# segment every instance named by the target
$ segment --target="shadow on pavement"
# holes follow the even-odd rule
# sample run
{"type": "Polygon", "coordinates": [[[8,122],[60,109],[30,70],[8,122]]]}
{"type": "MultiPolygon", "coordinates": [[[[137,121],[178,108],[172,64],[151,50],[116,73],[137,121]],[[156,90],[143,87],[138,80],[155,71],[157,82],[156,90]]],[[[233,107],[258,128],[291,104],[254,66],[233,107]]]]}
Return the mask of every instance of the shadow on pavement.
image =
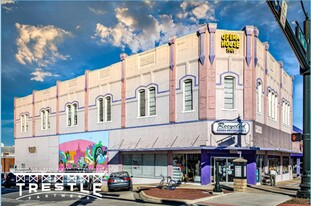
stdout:
{"type": "Polygon", "coordinates": [[[263,191],[277,194],[287,195],[293,197],[297,197],[295,196],[297,195],[292,193],[296,191],[292,189],[286,189],[275,187],[266,187],[268,188],[259,187],[248,185],[246,186],[253,189],[254,189],[263,191]],[[287,190],[289,191],[286,191],[287,190]]]}

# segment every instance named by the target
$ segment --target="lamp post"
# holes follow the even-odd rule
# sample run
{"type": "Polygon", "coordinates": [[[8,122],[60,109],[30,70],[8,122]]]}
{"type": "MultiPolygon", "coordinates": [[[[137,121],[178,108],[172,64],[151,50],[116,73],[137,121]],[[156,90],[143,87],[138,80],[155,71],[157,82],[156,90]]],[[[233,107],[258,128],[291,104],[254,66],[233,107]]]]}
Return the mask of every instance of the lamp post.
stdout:
{"type": "Polygon", "coordinates": [[[216,175],[215,173],[216,178],[216,182],[214,187],[213,192],[220,193],[222,192],[222,190],[220,186],[219,179],[219,162],[216,162],[216,172],[215,170],[216,175]]]}

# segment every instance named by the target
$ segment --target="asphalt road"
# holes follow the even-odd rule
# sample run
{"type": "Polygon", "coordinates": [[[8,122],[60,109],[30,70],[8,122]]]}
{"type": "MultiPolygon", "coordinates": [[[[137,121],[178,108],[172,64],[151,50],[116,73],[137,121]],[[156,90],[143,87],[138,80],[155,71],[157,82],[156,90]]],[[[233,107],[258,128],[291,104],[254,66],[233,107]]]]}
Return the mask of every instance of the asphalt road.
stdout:
{"type": "MultiPolygon", "coordinates": [[[[41,193],[39,190],[38,193],[31,193],[30,195],[28,189],[22,190],[22,196],[20,196],[18,188],[2,188],[1,201],[2,205],[7,206],[14,206],[18,205],[25,206],[33,206],[37,205],[44,206],[54,206],[58,205],[63,206],[67,206],[94,205],[101,205],[99,206],[109,205],[122,206],[127,205],[131,206],[138,205],[160,205],[158,204],[142,200],[137,192],[127,191],[103,192],[99,192],[103,197],[97,197],[91,194],[89,195],[82,193],[80,193],[77,189],[72,192],[68,190],[62,191],[53,191],[41,193]]],[[[163,205],[173,205],[171,204],[160,204],[163,205]]]]}

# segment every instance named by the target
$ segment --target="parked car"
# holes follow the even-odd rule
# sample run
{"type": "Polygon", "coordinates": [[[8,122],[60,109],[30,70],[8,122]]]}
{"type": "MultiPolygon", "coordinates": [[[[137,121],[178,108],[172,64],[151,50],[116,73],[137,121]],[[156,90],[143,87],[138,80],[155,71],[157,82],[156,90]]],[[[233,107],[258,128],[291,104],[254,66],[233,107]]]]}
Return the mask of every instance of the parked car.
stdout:
{"type": "Polygon", "coordinates": [[[17,179],[16,175],[13,173],[8,173],[6,177],[4,186],[8,188],[14,186],[16,186],[16,183],[24,183],[27,188],[29,185],[29,177],[30,176],[26,175],[22,178],[22,177],[17,179]]]}
{"type": "Polygon", "coordinates": [[[5,179],[5,174],[3,173],[1,173],[1,186],[4,186],[5,185],[6,177],[5,179]]]}
{"type": "Polygon", "coordinates": [[[123,172],[114,172],[110,174],[110,176],[108,180],[108,191],[110,191],[122,189],[132,190],[133,186],[132,185],[132,180],[130,175],[126,172],[122,171],[123,172]]]}
{"type": "Polygon", "coordinates": [[[83,188],[87,188],[89,183],[82,177],[86,177],[86,175],[80,176],[82,175],[78,173],[81,173],[90,172],[83,169],[66,169],[65,173],[77,173],[77,175],[64,175],[63,180],[63,184],[65,188],[69,188],[70,187],[69,182],[70,184],[74,183],[74,187],[80,189],[81,185],[81,183],[83,184],[83,188]]]}

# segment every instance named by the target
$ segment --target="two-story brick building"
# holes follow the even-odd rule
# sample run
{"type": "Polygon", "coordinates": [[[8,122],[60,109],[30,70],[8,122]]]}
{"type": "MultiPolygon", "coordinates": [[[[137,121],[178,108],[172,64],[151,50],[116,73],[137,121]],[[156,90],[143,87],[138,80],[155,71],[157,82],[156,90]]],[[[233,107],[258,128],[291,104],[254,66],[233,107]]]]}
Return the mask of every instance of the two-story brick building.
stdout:
{"type": "Polygon", "coordinates": [[[143,181],[157,181],[161,175],[170,175],[177,179],[179,170],[183,179],[206,184],[214,182],[215,164],[219,162],[222,181],[231,183],[233,176],[233,159],[241,156],[247,160],[247,180],[250,185],[260,182],[261,171],[267,172],[271,168],[278,170],[277,181],[292,179],[291,154],[295,152],[291,143],[292,123],[292,78],[284,71],[282,62],[277,62],[269,52],[269,44],[260,42],[258,28],[248,25],[241,31],[219,30],[216,24],[208,24],[199,28],[197,32],[180,38],[172,37],[167,45],[163,45],[147,51],[129,56],[122,53],[120,62],[98,70],[86,71],[84,75],[67,81],[58,81],[56,86],[40,91],[34,91],[31,95],[15,99],[14,122],[17,167],[36,168],[42,170],[60,170],[71,167],[82,167],[95,168],[99,171],[114,171],[125,170],[143,181]],[[236,121],[239,116],[242,121],[236,121]]]}

